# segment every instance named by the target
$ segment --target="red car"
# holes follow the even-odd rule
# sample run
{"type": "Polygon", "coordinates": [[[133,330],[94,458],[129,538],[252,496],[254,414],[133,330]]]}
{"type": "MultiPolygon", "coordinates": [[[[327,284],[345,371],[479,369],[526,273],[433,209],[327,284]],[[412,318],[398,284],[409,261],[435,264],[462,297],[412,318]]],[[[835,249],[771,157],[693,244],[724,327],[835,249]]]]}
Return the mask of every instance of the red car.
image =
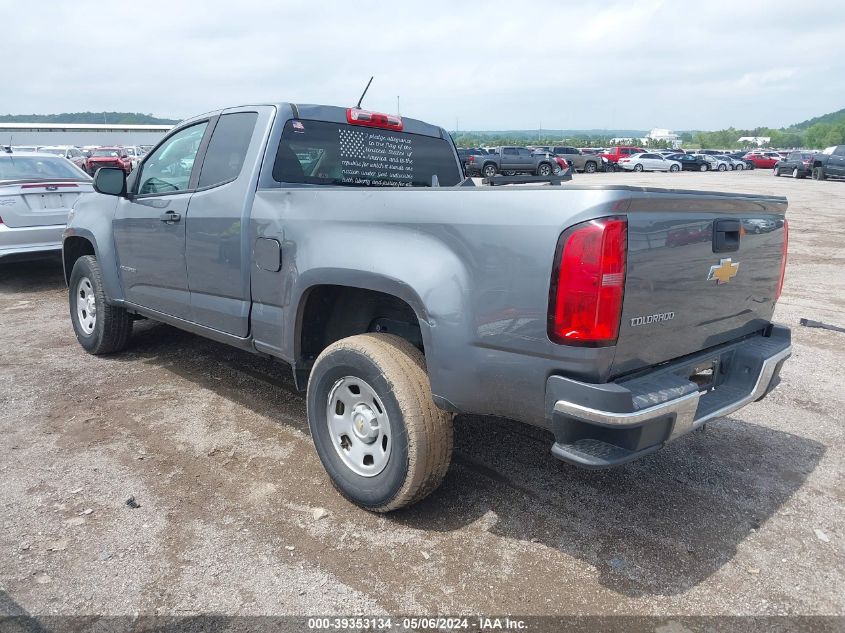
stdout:
{"type": "Polygon", "coordinates": [[[768,169],[773,168],[778,161],[778,159],[772,156],[759,153],[750,153],[745,155],[744,160],[751,161],[756,168],[768,169]]]}
{"type": "Polygon", "coordinates": [[[121,168],[128,174],[132,168],[132,161],[125,149],[121,147],[101,147],[93,150],[87,161],[86,169],[90,175],[94,175],[101,167],[108,167],[121,168]]]}
{"type": "Polygon", "coordinates": [[[642,148],[631,146],[616,146],[607,149],[606,151],[600,154],[600,156],[607,159],[607,161],[614,164],[618,162],[620,158],[627,157],[634,154],[643,153],[647,151],[642,148]]]}

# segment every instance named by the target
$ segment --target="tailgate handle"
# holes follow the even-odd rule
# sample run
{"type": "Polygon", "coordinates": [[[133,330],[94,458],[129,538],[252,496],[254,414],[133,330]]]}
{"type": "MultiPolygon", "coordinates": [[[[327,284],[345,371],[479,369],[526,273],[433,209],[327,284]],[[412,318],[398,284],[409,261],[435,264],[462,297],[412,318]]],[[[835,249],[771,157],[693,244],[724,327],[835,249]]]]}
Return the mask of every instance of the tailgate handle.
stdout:
{"type": "Polygon", "coordinates": [[[739,220],[733,219],[720,219],[714,221],[713,236],[713,253],[733,252],[739,250],[741,224],[739,220]]]}

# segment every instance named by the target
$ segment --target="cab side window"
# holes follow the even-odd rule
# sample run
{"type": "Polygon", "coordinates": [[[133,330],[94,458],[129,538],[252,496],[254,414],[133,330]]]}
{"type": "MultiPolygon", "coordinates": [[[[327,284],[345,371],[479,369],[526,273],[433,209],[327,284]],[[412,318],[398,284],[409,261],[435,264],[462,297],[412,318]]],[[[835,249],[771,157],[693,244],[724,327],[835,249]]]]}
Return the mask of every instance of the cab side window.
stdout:
{"type": "Polygon", "coordinates": [[[209,187],[233,181],[240,175],[257,119],[257,113],[250,112],[222,114],[213,132],[203,162],[198,184],[199,188],[209,187]]]}
{"type": "Polygon", "coordinates": [[[188,189],[194,162],[208,123],[207,121],[183,129],[172,136],[161,145],[144,163],[138,182],[138,195],[172,193],[188,189]]]}

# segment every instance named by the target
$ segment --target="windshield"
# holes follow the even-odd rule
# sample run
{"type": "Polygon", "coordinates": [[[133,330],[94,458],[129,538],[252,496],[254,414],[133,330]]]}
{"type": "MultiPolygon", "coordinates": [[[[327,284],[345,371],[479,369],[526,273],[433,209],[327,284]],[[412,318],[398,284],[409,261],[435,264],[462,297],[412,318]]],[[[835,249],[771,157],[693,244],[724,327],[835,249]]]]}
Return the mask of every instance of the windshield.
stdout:
{"type": "Polygon", "coordinates": [[[118,157],[119,153],[117,149],[95,149],[91,155],[97,157],[118,157]]]}
{"type": "Polygon", "coordinates": [[[21,156],[7,155],[0,157],[0,180],[38,180],[63,179],[88,180],[87,176],[71,163],[63,158],[21,156]]]}
{"type": "Polygon", "coordinates": [[[321,121],[295,120],[286,122],[273,170],[273,178],[280,182],[366,187],[430,187],[435,175],[440,186],[455,186],[462,178],[450,141],[438,138],[388,130],[321,121]]]}

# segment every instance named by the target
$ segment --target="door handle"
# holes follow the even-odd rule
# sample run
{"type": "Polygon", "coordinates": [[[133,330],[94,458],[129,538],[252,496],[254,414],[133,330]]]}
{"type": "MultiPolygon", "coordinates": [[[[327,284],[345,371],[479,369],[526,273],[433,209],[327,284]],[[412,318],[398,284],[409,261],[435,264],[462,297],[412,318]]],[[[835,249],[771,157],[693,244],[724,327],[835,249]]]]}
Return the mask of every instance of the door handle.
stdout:
{"type": "Polygon", "coordinates": [[[181,214],[171,211],[160,215],[159,219],[163,222],[168,223],[175,223],[181,221],[181,214]]]}

